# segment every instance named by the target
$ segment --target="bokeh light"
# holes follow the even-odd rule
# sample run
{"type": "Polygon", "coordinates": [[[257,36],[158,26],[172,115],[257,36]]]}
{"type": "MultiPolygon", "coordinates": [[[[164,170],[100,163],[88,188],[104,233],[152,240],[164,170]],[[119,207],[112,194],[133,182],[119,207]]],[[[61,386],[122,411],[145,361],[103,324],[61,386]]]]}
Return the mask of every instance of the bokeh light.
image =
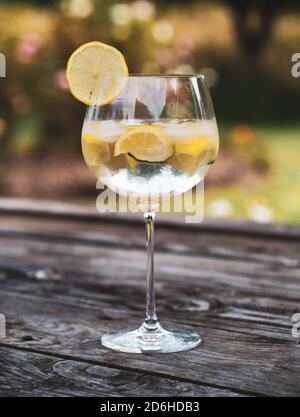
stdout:
{"type": "Polygon", "coordinates": [[[68,16],[75,18],[83,19],[86,18],[92,14],[94,10],[94,5],[93,0],[63,0],[61,3],[61,8],[64,13],[68,16]]]}
{"type": "Polygon", "coordinates": [[[271,208],[264,204],[260,202],[251,202],[247,208],[247,210],[248,216],[250,220],[261,223],[268,223],[272,221],[273,219],[273,214],[271,208]]]}
{"type": "Polygon", "coordinates": [[[211,88],[217,85],[219,78],[218,73],[214,68],[208,67],[204,67],[200,69],[200,73],[204,75],[207,83],[208,87],[211,88]]]}
{"type": "Polygon", "coordinates": [[[171,23],[171,22],[166,19],[160,19],[153,23],[152,28],[152,34],[155,41],[162,44],[171,42],[174,36],[174,29],[171,23]]]}
{"type": "Polygon", "coordinates": [[[233,207],[230,201],[226,199],[218,199],[214,200],[208,204],[207,213],[209,216],[219,218],[229,217],[232,213],[233,211],[233,207]]]}
{"type": "Polygon", "coordinates": [[[132,5],[133,14],[135,18],[135,19],[139,20],[143,22],[147,22],[153,18],[155,14],[155,5],[149,1],[145,0],[137,0],[139,1],[135,1],[132,5]]]}
{"type": "Polygon", "coordinates": [[[132,30],[130,25],[117,25],[112,27],[112,34],[115,39],[120,41],[124,41],[128,39],[130,37],[132,30]]]}
{"type": "Polygon", "coordinates": [[[127,25],[132,21],[133,17],[133,10],[131,6],[132,5],[119,3],[110,7],[109,12],[111,20],[115,25],[127,25]]]}
{"type": "Polygon", "coordinates": [[[172,71],[171,69],[171,73],[178,74],[191,74],[195,73],[195,70],[193,66],[189,64],[183,64],[176,66],[172,71]]]}

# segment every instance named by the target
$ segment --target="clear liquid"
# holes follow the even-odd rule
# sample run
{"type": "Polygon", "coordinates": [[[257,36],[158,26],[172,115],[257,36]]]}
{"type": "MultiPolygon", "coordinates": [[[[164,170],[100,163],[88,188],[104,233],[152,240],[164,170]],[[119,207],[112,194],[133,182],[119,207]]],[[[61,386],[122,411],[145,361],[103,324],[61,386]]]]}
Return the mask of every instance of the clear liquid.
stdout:
{"type": "Polygon", "coordinates": [[[215,120],[203,121],[195,120],[163,121],[155,122],[130,120],[114,121],[85,121],[82,130],[82,150],[87,166],[97,179],[114,191],[121,195],[147,196],[152,195],[163,197],[167,195],[184,193],[198,183],[205,175],[210,166],[214,163],[218,150],[218,132],[215,120]]]}

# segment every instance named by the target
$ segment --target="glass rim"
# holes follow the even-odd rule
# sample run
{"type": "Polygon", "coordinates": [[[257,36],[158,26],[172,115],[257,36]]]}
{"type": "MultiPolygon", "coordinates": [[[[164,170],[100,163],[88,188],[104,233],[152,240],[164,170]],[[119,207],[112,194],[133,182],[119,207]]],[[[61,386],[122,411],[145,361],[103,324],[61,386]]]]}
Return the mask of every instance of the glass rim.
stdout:
{"type": "Polygon", "coordinates": [[[185,78],[187,79],[192,78],[205,79],[204,75],[199,73],[183,74],[175,74],[169,73],[165,74],[161,74],[145,73],[146,74],[140,73],[131,73],[133,74],[124,75],[124,78],[180,78],[184,79],[185,78]]]}

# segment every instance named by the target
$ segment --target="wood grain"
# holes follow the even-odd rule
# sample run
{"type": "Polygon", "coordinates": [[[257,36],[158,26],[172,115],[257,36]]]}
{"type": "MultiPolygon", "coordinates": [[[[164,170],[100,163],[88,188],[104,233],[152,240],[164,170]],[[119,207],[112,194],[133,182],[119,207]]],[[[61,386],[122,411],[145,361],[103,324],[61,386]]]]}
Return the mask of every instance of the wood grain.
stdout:
{"type": "Polygon", "coordinates": [[[13,397],[17,396],[52,397],[91,397],[114,396],[122,397],[131,396],[161,396],[161,392],[170,396],[228,396],[233,397],[240,396],[240,394],[208,386],[178,380],[135,371],[122,370],[81,361],[64,359],[56,356],[34,353],[29,351],[0,347],[0,360],[1,364],[0,383],[0,397],[8,396],[13,397]]]}
{"type": "Polygon", "coordinates": [[[201,332],[204,342],[200,347],[191,351],[165,355],[128,355],[110,351],[100,346],[99,339],[104,332],[122,327],[136,327],[143,318],[145,298],[145,259],[143,225],[140,218],[98,215],[92,210],[80,206],[0,200],[0,312],[5,314],[8,326],[6,339],[0,339],[0,395],[72,395],[76,396],[89,395],[200,395],[222,396],[239,395],[300,395],[300,339],[292,338],[292,314],[300,311],[300,228],[282,225],[255,225],[238,222],[209,222],[193,227],[180,223],[178,219],[163,219],[157,227],[156,264],[158,309],[162,323],[170,328],[191,328],[201,332]]]}
{"type": "MultiPolygon", "coordinates": [[[[123,223],[130,224],[142,223],[142,214],[120,213],[98,213],[95,207],[88,206],[85,204],[75,204],[49,201],[41,200],[41,201],[26,199],[0,198],[0,212],[4,214],[28,217],[52,218],[77,221],[84,220],[87,222],[94,222],[123,223]]],[[[184,223],[182,216],[177,216],[163,215],[158,217],[157,222],[162,225],[172,228],[174,227],[193,230],[208,230],[218,234],[222,233],[241,234],[254,236],[275,237],[286,240],[293,239],[299,240],[300,234],[300,226],[283,224],[262,224],[237,220],[220,220],[205,218],[203,222],[198,224],[190,224],[184,223]]]]}

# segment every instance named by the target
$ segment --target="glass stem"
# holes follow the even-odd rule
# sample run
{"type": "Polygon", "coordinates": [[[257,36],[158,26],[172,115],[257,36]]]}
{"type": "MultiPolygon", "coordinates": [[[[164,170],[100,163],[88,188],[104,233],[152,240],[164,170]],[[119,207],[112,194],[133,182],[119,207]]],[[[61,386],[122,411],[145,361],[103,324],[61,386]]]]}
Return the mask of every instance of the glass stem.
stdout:
{"type": "Polygon", "coordinates": [[[154,230],[155,212],[145,212],[144,215],[146,231],[147,253],[147,294],[146,315],[145,320],[142,327],[144,331],[156,331],[159,325],[156,313],[155,295],[154,280],[154,230]]]}

